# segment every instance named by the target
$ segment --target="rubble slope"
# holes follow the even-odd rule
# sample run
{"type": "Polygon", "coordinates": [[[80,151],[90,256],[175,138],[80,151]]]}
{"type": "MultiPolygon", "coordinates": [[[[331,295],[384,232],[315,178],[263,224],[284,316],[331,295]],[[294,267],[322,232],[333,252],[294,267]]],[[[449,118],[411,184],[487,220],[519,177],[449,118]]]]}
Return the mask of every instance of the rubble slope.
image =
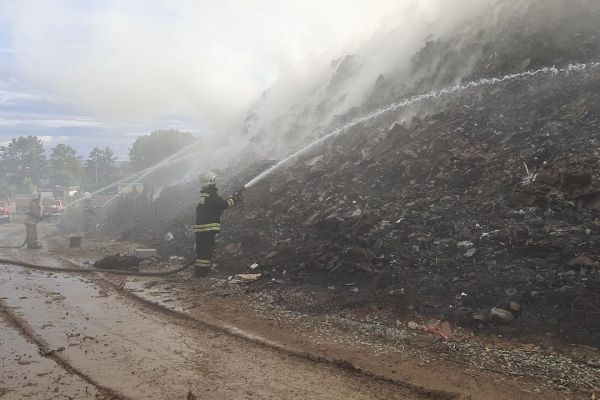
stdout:
{"type": "MultiPolygon", "coordinates": [[[[421,102],[349,129],[286,166],[246,192],[246,205],[225,215],[215,258],[220,272],[248,272],[248,266],[258,262],[262,275],[277,282],[306,283],[336,288],[355,281],[358,292],[352,292],[346,305],[373,302],[393,308],[397,313],[431,315],[480,330],[519,334],[549,334],[570,342],[600,343],[600,181],[600,68],[591,68],[582,72],[542,75],[473,88],[421,102]]],[[[585,1],[574,2],[569,12],[556,14],[543,25],[534,24],[536,12],[547,3],[539,1],[511,17],[509,25],[498,24],[484,35],[467,27],[450,40],[429,42],[413,59],[415,80],[410,88],[400,86],[389,76],[377,80],[372,98],[338,119],[339,124],[401,97],[461,80],[500,76],[539,67],[597,60],[600,44],[590,22],[600,18],[596,12],[586,12],[585,1]]],[[[154,206],[155,220],[141,219],[136,229],[164,255],[193,255],[193,216],[196,199],[194,184],[164,190],[154,206]]],[[[257,162],[241,172],[224,171],[227,181],[223,193],[230,194],[270,164],[257,162]]]]}
{"type": "Polygon", "coordinates": [[[392,115],[369,126],[358,126],[249,190],[244,210],[231,212],[225,218],[218,259],[223,268],[238,271],[256,261],[264,272],[279,279],[333,285],[356,280],[358,287],[401,310],[439,316],[478,328],[496,327],[506,332],[550,333],[568,340],[596,343],[600,340],[600,192],[597,174],[600,169],[600,124],[599,71],[569,76],[535,78],[462,93],[444,104],[419,105],[432,113],[421,119],[414,117],[409,126],[394,123],[392,115]]]}

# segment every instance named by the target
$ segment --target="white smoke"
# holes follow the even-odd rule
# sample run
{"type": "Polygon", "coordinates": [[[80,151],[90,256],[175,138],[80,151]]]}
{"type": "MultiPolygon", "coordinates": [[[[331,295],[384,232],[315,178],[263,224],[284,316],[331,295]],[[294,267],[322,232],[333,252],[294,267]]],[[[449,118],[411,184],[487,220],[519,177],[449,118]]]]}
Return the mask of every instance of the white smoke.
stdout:
{"type": "MultiPolygon", "coordinates": [[[[513,14],[527,13],[529,2],[546,3],[549,14],[563,11],[567,0],[530,0],[519,2],[508,0],[290,0],[224,0],[217,2],[206,0],[103,1],[89,2],[21,0],[4,4],[0,11],[0,22],[10,30],[11,46],[21,78],[58,97],[70,99],[70,104],[75,110],[108,123],[121,123],[131,120],[141,121],[180,116],[195,121],[199,127],[209,126],[215,134],[204,139],[207,151],[199,154],[188,174],[225,164],[251,141],[256,156],[279,158],[296,150],[323,133],[337,118],[364,104],[372,93],[380,75],[390,79],[382,83],[398,90],[420,77],[411,68],[411,59],[428,41],[448,37],[459,29],[470,30],[469,41],[481,34],[494,35],[494,29],[509,7],[513,14]]],[[[572,0],[577,3],[593,4],[592,0],[572,0]]],[[[543,23],[545,14],[537,18],[543,23]]]]}
{"type": "MultiPolygon", "coordinates": [[[[356,118],[408,96],[456,84],[471,73],[474,66],[485,57],[493,68],[503,64],[504,60],[494,59],[496,48],[501,49],[503,42],[513,31],[530,41],[521,47],[535,53],[536,48],[530,44],[541,38],[556,45],[548,51],[557,50],[558,55],[547,54],[549,63],[537,67],[550,67],[561,51],[583,26],[569,26],[570,37],[564,38],[564,21],[581,21],[588,33],[597,29],[600,18],[589,18],[585,22],[572,16],[600,15],[600,3],[590,0],[528,0],[516,2],[511,0],[462,0],[458,1],[402,1],[404,12],[395,16],[393,24],[381,28],[354,49],[344,54],[336,54],[337,60],[332,64],[316,63],[311,70],[312,76],[294,71],[280,76],[263,98],[252,108],[250,116],[243,124],[242,135],[252,143],[253,155],[264,158],[282,158],[310,142],[356,118]],[[423,70],[414,70],[414,58],[427,44],[437,40],[449,48],[434,48],[431,59],[420,65],[423,70]],[[463,59],[445,59],[451,49],[457,50],[463,59]],[[380,104],[368,104],[372,94],[380,104]]],[[[535,55],[519,53],[508,62],[509,71],[493,71],[497,74],[520,72],[528,67],[528,58],[535,55]]],[[[511,42],[516,51],[522,50],[519,43],[511,42]]],[[[562,59],[563,63],[581,61],[577,59],[562,59]]],[[[595,37],[582,39],[595,41],[595,37]]]]}
{"type": "Polygon", "coordinates": [[[259,96],[284,69],[305,70],[314,58],[327,58],[368,37],[402,9],[396,0],[330,0],[326,2],[311,0],[284,2],[272,0],[242,1],[238,0],[202,1],[179,0],[129,1],[108,0],[91,2],[21,0],[17,2],[3,2],[0,19],[8,26],[20,77],[52,93],[71,98],[73,107],[82,107],[95,116],[116,121],[154,119],[171,115],[196,117],[198,123],[216,125],[239,113],[259,96]]]}

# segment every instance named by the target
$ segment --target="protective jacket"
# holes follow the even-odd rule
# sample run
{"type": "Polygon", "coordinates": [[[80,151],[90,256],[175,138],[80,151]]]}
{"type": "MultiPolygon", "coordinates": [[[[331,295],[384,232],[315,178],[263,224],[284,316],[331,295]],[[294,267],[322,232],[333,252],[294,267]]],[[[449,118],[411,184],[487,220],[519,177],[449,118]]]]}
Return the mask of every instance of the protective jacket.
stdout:
{"type": "Polygon", "coordinates": [[[29,203],[29,208],[26,214],[26,217],[24,221],[25,224],[30,224],[34,225],[38,223],[42,220],[42,211],[39,200],[36,198],[29,203]]]}
{"type": "Polygon", "coordinates": [[[196,209],[196,224],[193,228],[194,232],[219,232],[221,228],[220,219],[223,212],[227,209],[236,206],[236,201],[232,198],[225,200],[218,195],[216,187],[206,187],[201,190],[200,197],[200,201],[196,209]]]}

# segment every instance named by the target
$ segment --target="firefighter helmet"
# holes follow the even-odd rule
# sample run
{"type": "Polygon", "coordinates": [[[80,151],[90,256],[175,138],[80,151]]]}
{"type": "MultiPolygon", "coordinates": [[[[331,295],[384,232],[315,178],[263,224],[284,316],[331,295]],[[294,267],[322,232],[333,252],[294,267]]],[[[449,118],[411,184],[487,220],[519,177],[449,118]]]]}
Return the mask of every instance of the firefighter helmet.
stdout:
{"type": "Polygon", "coordinates": [[[200,185],[203,187],[216,186],[216,181],[218,177],[214,172],[209,172],[205,174],[200,176],[200,185]]]}

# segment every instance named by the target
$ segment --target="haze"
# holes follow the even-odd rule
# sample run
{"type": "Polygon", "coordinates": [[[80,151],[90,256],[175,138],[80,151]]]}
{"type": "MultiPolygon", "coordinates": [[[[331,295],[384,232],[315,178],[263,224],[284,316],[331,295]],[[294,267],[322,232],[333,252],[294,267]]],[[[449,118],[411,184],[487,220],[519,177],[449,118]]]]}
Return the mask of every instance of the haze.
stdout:
{"type": "MultiPolygon", "coordinates": [[[[49,143],[65,142],[83,151],[108,141],[122,156],[137,135],[161,128],[175,128],[203,136],[212,131],[230,131],[232,121],[237,121],[265,90],[278,81],[285,81],[285,96],[292,97],[306,89],[297,83],[318,73],[334,59],[355,51],[377,35],[397,28],[420,44],[432,24],[452,20],[448,7],[440,0],[412,2],[387,0],[363,1],[306,1],[283,2],[268,0],[242,1],[123,1],[102,1],[4,1],[0,13],[0,143],[22,134],[36,134],[49,143]],[[402,29],[410,21],[411,31],[402,29]]],[[[466,1],[461,15],[488,1],[466,1]]],[[[384,62],[390,49],[384,48],[376,60],[384,62]]]]}

